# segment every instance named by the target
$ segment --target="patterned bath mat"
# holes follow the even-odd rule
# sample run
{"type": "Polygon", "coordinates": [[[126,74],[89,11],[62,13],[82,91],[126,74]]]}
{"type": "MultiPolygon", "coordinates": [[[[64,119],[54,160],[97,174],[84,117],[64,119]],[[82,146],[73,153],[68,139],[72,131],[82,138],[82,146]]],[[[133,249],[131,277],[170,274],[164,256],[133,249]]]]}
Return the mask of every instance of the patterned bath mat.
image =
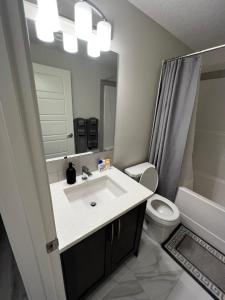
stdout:
{"type": "Polygon", "coordinates": [[[173,258],[196,280],[214,299],[225,300],[225,255],[224,255],[199,237],[187,228],[181,224],[163,245],[164,250],[173,258]]]}

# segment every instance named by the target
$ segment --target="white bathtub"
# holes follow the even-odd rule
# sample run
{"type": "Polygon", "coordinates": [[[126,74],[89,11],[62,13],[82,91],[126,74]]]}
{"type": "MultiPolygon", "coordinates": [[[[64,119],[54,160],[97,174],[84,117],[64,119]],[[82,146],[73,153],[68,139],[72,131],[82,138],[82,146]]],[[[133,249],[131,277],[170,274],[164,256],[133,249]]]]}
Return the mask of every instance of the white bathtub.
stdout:
{"type": "Polygon", "coordinates": [[[225,253],[225,208],[222,206],[198,194],[187,188],[183,187],[179,187],[176,198],[175,202],[179,209],[181,214],[181,222],[185,225],[192,230],[202,238],[222,252],[225,253]]]}

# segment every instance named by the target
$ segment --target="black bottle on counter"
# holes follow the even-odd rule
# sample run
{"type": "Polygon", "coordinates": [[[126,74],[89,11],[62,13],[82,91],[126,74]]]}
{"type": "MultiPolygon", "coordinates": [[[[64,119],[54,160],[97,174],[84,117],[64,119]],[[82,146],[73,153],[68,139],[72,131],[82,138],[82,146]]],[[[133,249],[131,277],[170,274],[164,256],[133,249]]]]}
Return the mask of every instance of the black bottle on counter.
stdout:
{"type": "Polygon", "coordinates": [[[66,175],[67,183],[70,184],[74,184],[76,181],[76,171],[74,167],[73,168],[73,164],[71,161],[69,164],[68,170],[67,168],[66,175]]]}

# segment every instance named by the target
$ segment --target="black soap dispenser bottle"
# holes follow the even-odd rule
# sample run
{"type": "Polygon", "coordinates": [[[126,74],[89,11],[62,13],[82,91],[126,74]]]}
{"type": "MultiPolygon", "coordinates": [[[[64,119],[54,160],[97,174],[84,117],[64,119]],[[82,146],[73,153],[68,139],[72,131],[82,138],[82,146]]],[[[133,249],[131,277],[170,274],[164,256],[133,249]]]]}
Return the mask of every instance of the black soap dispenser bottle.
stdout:
{"type": "Polygon", "coordinates": [[[71,162],[69,162],[69,166],[66,172],[66,177],[68,185],[69,184],[74,184],[76,181],[76,171],[74,167],[73,168],[73,163],[71,162]]]}

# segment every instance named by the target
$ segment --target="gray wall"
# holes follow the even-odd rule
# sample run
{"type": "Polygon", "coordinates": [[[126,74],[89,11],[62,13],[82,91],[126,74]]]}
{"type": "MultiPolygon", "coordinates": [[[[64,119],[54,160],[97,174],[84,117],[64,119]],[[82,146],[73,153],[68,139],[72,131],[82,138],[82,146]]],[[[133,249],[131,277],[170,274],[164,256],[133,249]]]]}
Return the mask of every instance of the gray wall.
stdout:
{"type": "MultiPolygon", "coordinates": [[[[117,69],[111,64],[100,60],[96,60],[77,54],[75,55],[67,53],[62,50],[47,44],[31,42],[31,47],[32,61],[41,64],[63,69],[69,70],[71,73],[72,88],[73,110],[74,118],[79,117],[87,118],[92,117],[100,118],[100,79],[107,79],[116,78],[117,69]]],[[[109,54],[110,55],[117,55],[115,54],[109,54]]]]}
{"type": "Polygon", "coordinates": [[[161,65],[161,61],[166,58],[171,57],[189,52],[187,47],[164,29],[133,6],[126,0],[114,1],[116,0],[93,0],[113,23],[113,36],[112,51],[119,53],[118,90],[116,127],[114,157],[114,164],[121,169],[127,166],[146,160],[148,153],[149,141],[152,123],[159,76],[161,65]]]}

